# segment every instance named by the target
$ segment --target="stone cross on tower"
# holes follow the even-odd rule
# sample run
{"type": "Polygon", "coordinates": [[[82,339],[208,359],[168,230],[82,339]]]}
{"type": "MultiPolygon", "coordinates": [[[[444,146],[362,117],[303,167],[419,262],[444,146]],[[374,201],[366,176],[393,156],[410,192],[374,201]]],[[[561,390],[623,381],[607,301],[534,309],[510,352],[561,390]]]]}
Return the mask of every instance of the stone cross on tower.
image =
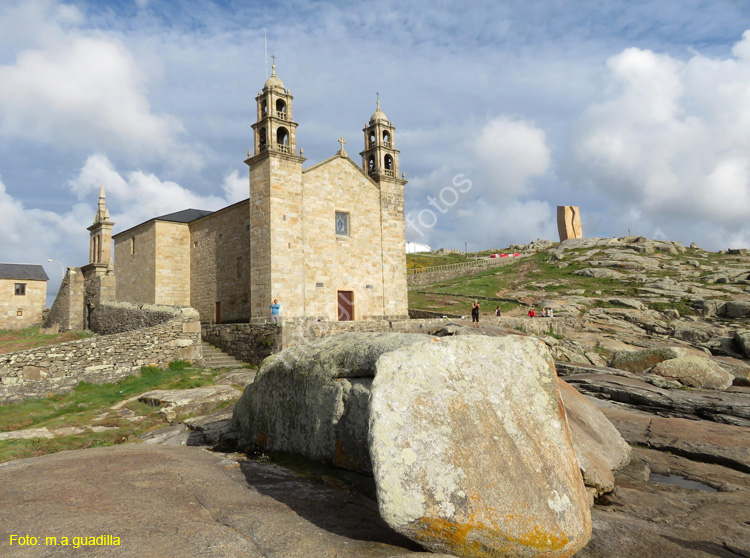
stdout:
{"type": "Polygon", "coordinates": [[[342,135],[338,141],[340,144],[341,145],[340,154],[342,157],[347,156],[347,153],[345,152],[344,145],[346,143],[346,139],[345,141],[342,135]]]}

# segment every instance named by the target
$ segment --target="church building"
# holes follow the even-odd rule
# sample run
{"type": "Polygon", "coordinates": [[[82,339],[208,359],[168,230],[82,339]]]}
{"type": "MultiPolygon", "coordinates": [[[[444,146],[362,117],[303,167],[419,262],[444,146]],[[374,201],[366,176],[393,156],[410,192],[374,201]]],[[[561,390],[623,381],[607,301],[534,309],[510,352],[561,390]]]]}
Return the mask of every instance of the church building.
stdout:
{"type": "MultiPolygon", "coordinates": [[[[349,157],[342,137],[336,155],[306,168],[302,149],[297,148],[297,123],[293,118],[293,97],[276,74],[274,64],[272,74],[256,97],[256,121],[252,125],[254,141],[245,163],[249,166],[249,199],[213,212],[190,209],[152,219],[114,236],[115,299],[122,301],[195,307],[204,322],[262,322],[270,318],[274,298],[280,303],[282,318],[310,317],[332,320],[392,319],[408,317],[404,217],[404,176],[399,174],[399,152],[395,147],[395,126],[380,109],[380,102],[364,128],[364,149],[360,152],[361,166],[349,157]]],[[[91,263],[104,270],[111,264],[109,250],[111,225],[102,207],[92,229],[91,263]]]]}

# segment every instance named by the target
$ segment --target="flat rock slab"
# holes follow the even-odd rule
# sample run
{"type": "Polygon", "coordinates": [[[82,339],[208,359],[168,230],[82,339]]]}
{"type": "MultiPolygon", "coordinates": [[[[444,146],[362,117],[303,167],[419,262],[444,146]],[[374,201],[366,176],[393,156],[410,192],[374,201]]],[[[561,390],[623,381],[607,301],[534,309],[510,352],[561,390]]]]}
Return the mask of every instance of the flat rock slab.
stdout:
{"type": "Polygon", "coordinates": [[[391,556],[410,556],[421,549],[386,526],[378,515],[375,504],[368,499],[307,481],[276,465],[238,461],[197,448],[154,446],[139,444],[64,452],[0,465],[0,555],[5,558],[54,556],[59,557],[111,557],[138,558],[146,556],[220,558],[385,558],[391,556]],[[120,546],[94,546],[73,548],[73,537],[103,536],[119,537],[120,546]],[[30,535],[40,538],[37,546],[9,546],[9,535],[30,535]],[[57,537],[58,547],[46,546],[46,537],[57,537]],[[69,546],[61,546],[62,537],[69,537],[69,546]]]}
{"type": "Polygon", "coordinates": [[[644,463],[646,478],[637,478],[625,470],[616,474],[617,490],[592,509],[593,529],[592,540],[575,558],[738,558],[750,556],[750,526],[746,520],[750,515],[750,476],[716,465],[708,465],[662,452],[633,448],[634,461],[644,463]],[[710,493],[647,480],[649,469],[662,474],[678,474],[721,488],[719,492],[710,493]]]}
{"type": "Polygon", "coordinates": [[[5,432],[0,432],[0,440],[17,439],[51,438],[56,436],[46,428],[30,428],[32,429],[27,429],[5,432]]]}
{"type": "Polygon", "coordinates": [[[158,412],[171,421],[180,415],[208,412],[223,403],[237,399],[241,396],[240,392],[230,386],[209,386],[197,388],[180,390],[155,390],[144,393],[138,397],[138,401],[154,406],[165,406],[158,412]]]}
{"type": "Polygon", "coordinates": [[[590,535],[589,506],[560,398],[550,352],[539,339],[517,336],[498,338],[471,335],[428,340],[380,355],[372,388],[370,422],[371,453],[381,515],[393,528],[435,552],[445,552],[463,557],[569,557],[584,546],[590,535]]]}
{"type": "Polygon", "coordinates": [[[653,413],[669,416],[688,418],[698,418],[742,426],[750,426],[750,395],[739,391],[690,390],[663,389],[630,377],[623,377],[611,375],[587,374],[574,374],[566,377],[566,381],[572,384],[580,392],[602,399],[618,402],[653,413]]]}
{"type": "Polygon", "coordinates": [[[739,471],[750,473],[750,428],[701,420],[654,416],[641,412],[634,412],[621,406],[601,401],[598,407],[630,444],[647,447],[684,456],[695,461],[720,464],[739,471]]]}
{"type": "Polygon", "coordinates": [[[235,369],[224,375],[218,376],[214,384],[219,385],[235,385],[243,388],[254,382],[257,372],[256,370],[240,369],[235,369]]]}

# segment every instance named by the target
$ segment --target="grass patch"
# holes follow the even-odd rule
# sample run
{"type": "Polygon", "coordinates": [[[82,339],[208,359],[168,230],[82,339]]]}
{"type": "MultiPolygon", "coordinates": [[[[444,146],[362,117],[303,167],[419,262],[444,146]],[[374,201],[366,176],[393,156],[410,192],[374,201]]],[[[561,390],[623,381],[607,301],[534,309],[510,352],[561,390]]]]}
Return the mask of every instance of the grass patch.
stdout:
{"type": "Polygon", "coordinates": [[[681,316],[693,316],[697,314],[685,299],[679,301],[665,302],[651,302],[646,305],[651,309],[662,312],[669,309],[677,310],[681,316]]]}
{"type": "Polygon", "coordinates": [[[0,442],[0,462],[71,449],[77,449],[122,443],[133,440],[145,432],[167,424],[166,420],[157,413],[159,409],[134,400],[124,407],[145,418],[134,423],[110,411],[111,407],[117,403],[153,389],[184,389],[214,384],[214,374],[202,374],[203,370],[191,368],[189,364],[183,361],[172,362],[166,369],[154,367],[142,367],[140,376],[129,376],[114,383],[100,385],[82,382],[70,393],[54,395],[43,399],[32,399],[0,406],[0,431],[6,431],[45,427],[51,429],[66,427],[106,426],[114,429],[103,432],[88,432],[51,439],[5,440],[0,442]],[[97,418],[108,412],[113,413],[102,421],[97,418]]]}
{"type": "Polygon", "coordinates": [[[89,332],[79,331],[64,332],[57,334],[46,334],[40,333],[40,327],[31,327],[23,329],[0,331],[0,353],[6,353],[59,343],[79,339],[90,337],[94,335],[89,332]]]}

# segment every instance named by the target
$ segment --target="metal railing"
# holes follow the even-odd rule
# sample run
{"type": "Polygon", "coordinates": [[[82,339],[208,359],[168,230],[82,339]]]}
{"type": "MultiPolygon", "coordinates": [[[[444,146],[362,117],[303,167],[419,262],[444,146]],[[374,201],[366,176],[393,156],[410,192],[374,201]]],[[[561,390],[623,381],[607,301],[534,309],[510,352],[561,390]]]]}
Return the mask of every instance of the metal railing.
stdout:
{"type": "MultiPolygon", "coordinates": [[[[509,258],[494,258],[490,259],[471,260],[466,262],[461,262],[453,264],[447,264],[427,267],[423,267],[407,269],[407,274],[411,275],[419,273],[428,273],[446,271],[464,268],[489,267],[500,264],[509,260],[509,258]]],[[[510,259],[514,259],[511,255],[510,259]]]]}

